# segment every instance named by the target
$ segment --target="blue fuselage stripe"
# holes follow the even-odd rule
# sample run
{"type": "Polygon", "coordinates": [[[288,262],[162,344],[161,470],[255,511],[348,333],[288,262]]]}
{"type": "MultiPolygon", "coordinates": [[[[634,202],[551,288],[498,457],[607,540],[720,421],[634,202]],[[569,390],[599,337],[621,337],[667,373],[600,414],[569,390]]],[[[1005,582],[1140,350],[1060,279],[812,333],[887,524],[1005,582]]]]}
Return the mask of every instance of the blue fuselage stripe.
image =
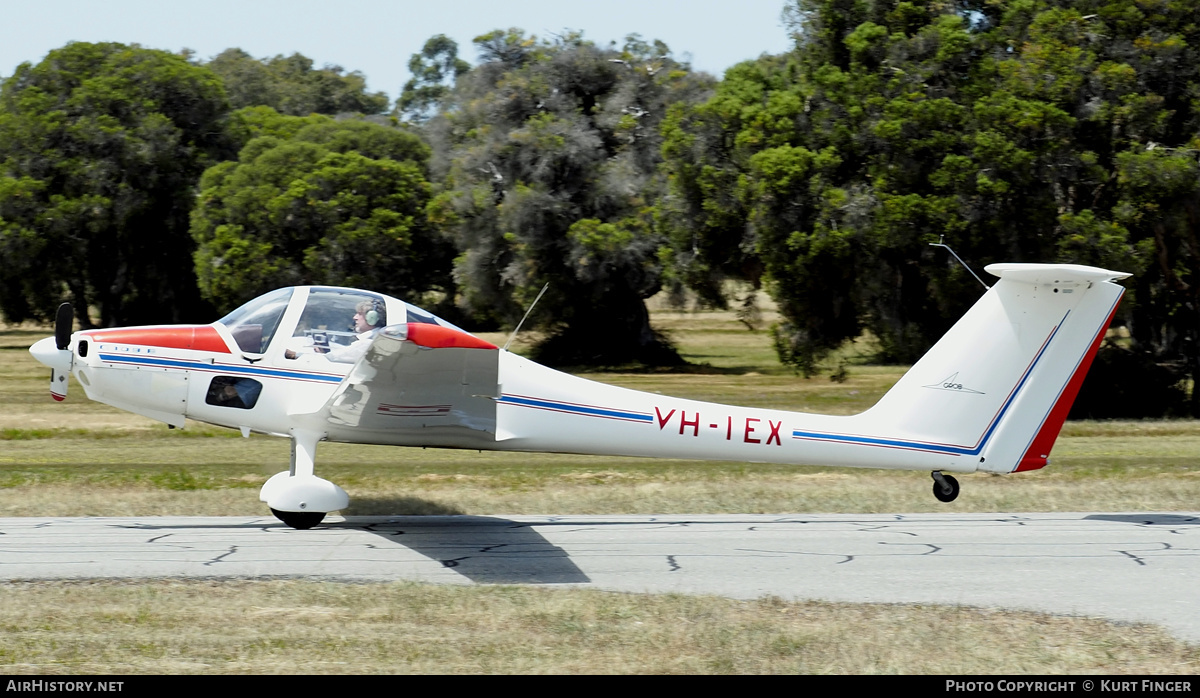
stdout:
{"type": "Polygon", "coordinates": [[[792,434],[793,438],[831,441],[846,443],[920,450],[959,455],[976,455],[981,452],[986,440],[979,447],[973,448],[937,445],[923,442],[865,437],[794,430],[792,434]]]}
{"type": "Polygon", "coordinates": [[[978,455],[982,452],[1004,416],[1019,394],[1069,315],[1069,310],[1048,336],[1039,351],[981,437],[976,446],[970,447],[914,441],[793,430],[792,437],[799,439],[811,439],[927,451],[958,455],[978,455]]]}
{"type": "Polygon", "coordinates": [[[590,416],[610,417],[648,422],[653,422],[653,416],[647,413],[626,412],[609,409],[590,407],[552,401],[527,398],[504,395],[499,400],[499,404],[511,404],[521,406],[556,410],[590,416]]]}
{"type": "Polygon", "coordinates": [[[296,379],[334,383],[339,383],[344,379],[339,376],[245,366],[240,366],[173,359],[152,358],[142,355],[125,356],[117,354],[102,354],[99,359],[112,363],[118,363],[190,370],[198,370],[266,377],[296,379]]]}

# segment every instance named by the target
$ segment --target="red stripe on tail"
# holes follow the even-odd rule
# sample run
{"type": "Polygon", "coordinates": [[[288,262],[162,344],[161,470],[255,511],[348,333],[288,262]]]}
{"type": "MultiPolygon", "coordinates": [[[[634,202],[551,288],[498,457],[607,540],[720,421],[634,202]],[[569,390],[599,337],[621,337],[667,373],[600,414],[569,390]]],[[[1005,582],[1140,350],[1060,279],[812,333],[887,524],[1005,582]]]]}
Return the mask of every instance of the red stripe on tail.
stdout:
{"type": "Polygon", "coordinates": [[[1047,464],[1048,455],[1052,449],[1070,410],[1117,310],[1118,302],[1113,308],[1107,320],[1101,327],[1094,340],[1047,416],[1029,448],[1020,461],[1014,472],[1019,472],[1040,469],[1047,464]]]}

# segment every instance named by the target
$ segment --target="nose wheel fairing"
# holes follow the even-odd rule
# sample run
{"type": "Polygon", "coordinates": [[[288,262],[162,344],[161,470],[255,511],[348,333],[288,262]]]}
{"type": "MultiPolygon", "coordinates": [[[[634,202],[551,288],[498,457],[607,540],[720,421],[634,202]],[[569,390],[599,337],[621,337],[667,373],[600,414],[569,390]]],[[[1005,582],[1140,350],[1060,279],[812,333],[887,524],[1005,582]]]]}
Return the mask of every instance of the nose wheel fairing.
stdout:
{"type": "Polygon", "coordinates": [[[291,466],[289,470],[275,474],[265,483],[260,491],[260,501],[266,503],[276,517],[293,528],[304,529],[317,525],[327,513],[345,509],[349,504],[349,496],[342,488],[313,474],[316,446],[325,435],[321,432],[293,429],[291,436],[291,466]]]}

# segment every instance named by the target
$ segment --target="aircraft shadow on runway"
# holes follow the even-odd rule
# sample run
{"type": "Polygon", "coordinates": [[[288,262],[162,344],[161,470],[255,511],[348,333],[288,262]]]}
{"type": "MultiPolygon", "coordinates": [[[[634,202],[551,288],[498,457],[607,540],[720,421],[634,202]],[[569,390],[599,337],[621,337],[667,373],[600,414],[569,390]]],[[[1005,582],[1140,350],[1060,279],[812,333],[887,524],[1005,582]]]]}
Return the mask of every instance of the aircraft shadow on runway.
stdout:
{"type": "Polygon", "coordinates": [[[471,516],[446,505],[415,497],[395,497],[383,499],[355,499],[351,510],[386,512],[391,515],[344,514],[344,523],[325,522],[327,527],[361,529],[388,539],[389,543],[402,545],[453,570],[476,583],[528,583],[532,584],[585,583],[591,581],[571,560],[564,550],[551,544],[527,524],[496,517],[471,516]]]}
{"type": "Polygon", "coordinates": [[[530,524],[496,517],[458,515],[451,519],[442,517],[349,517],[343,522],[329,522],[321,527],[348,528],[366,531],[386,539],[390,544],[401,545],[440,563],[476,583],[495,584],[511,583],[546,584],[587,583],[591,581],[573,562],[566,551],[552,544],[532,528],[530,524]]]}

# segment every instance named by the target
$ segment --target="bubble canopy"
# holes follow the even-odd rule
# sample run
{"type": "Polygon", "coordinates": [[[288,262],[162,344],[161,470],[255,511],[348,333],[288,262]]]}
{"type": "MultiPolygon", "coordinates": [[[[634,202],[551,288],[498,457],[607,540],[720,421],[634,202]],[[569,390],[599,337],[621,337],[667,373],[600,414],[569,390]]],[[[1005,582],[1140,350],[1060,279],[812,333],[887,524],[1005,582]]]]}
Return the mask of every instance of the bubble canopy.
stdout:
{"type": "Polygon", "coordinates": [[[365,331],[393,324],[406,323],[435,324],[454,329],[461,329],[424,310],[389,296],[358,289],[334,287],[305,286],[278,289],[247,302],[218,321],[227,328],[240,349],[248,354],[264,354],[277,337],[288,338],[290,344],[303,337],[305,347],[319,346],[321,351],[350,344],[365,331]]]}

